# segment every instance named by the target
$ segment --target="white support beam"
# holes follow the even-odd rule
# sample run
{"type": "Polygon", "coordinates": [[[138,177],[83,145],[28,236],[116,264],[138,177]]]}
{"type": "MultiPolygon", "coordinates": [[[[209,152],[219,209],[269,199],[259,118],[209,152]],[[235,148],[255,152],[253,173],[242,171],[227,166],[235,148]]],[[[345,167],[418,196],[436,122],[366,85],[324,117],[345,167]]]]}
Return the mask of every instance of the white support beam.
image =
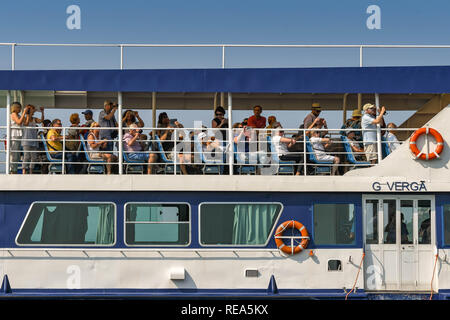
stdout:
{"type": "Polygon", "coordinates": [[[119,163],[119,174],[122,175],[123,173],[123,145],[122,141],[123,137],[122,125],[122,111],[123,97],[122,92],[118,92],[118,117],[117,115],[118,121],[118,131],[119,129],[118,136],[118,143],[119,157],[118,155],[119,163]]]}

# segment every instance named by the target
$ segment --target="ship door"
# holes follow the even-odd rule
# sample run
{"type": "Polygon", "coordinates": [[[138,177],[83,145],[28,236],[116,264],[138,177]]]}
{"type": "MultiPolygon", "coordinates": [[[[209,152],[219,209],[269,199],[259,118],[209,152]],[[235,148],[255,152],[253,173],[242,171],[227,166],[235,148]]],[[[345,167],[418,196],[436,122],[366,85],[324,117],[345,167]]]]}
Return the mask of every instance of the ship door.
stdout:
{"type": "Polygon", "coordinates": [[[366,256],[364,264],[366,290],[397,290],[401,291],[422,290],[428,290],[431,282],[433,265],[433,254],[435,246],[435,215],[434,196],[388,195],[381,195],[371,196],[363,196],[364,233],[365,249],[366,256]]]}

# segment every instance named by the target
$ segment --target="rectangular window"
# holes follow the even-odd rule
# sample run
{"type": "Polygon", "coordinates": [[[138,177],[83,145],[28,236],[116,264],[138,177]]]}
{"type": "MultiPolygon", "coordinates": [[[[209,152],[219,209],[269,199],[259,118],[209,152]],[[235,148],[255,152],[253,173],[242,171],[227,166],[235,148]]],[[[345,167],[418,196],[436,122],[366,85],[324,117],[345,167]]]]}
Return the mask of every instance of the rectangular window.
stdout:
{"type": "Polygon", "coordinates": [[[418,221],[419,231],[418,235],[419,239],[419,244],[431,244],[431,200],[418,200],[418,221]]]}
{"type": "Polygon", "coordinates": [[[444,242],[446,246],[450,246],[450,204],[447,204],[443,206],[444,210],[443,209],[444,228],[444,242]]]}
{"type": "Polygon", "coordinates": [[[105,245],[112,246],[115,242],[115,206],[111,203],[84,203],[86,202],[75,203],[37,202],[32,204],[18,235],[17,240],[17,245],[53,245],[57,246],[62,245],[105,245]]]}
{"type": "Polygon", "coordinates": [[[330,245],[351,244],[355,244],[355,225],[354,204],[315,204],[313,213],[314,217],[314,241],[316,245],[330,245]]]}
{"type": "Polygon", "coordinates": [[[190,241],[190,218],[190,210],[188,204],[140,203],[127,203],[125,206],[126,226],[125,233],[126,245],[188,245],[190,241]]]}
{"type": "Polygon", "coordinates": [[[257,245],[261,246],[266,244],[282,209],[281,204],[267,203],[241,203],[237,204],[223,203],[202,203],[200,206],[200,244],[205,245],[257,245]]]}
{"type": "Polygon", "coordinates": [[[374,200],[370,199],[365,201],[366,207],[366,244],[378,244],[379,240],[378,239],[378,200],[374,200]]]}

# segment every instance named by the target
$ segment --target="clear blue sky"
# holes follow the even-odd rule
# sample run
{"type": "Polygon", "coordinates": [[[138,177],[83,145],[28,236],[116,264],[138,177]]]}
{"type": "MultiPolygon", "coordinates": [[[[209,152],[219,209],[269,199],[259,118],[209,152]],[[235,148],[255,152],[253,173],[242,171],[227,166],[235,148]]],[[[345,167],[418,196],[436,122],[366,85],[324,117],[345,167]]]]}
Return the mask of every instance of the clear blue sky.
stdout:
{"type": "MultiPolygon", "coordinates": [[[[372,1],[360,0],[318,0],[314,1],[296,0],[267,1],[263,0],[228,0],[224,1],[206,0],[130,0],[126,1],[88,0],[3,0],[0,15],[0,42],[67,43],[117,43],[204,44],[240,43],[251,44],[448,44],[450,0],[423,1],[407,0],[372,1]],[[81,30],[68,30],[66,26],[67,15],[66,8],[73,3],[81,7],[81,30]],[[370,30],[366,27],[367,7],[374,4],[381,7],[381,30],[370,30]]],[[[359,53],[357,49],[229,49],[227,53],[227,67],[290,67],[313,66],[359,66],[359,53]]],[[[44,48],[17,48],[16,69],[27,69],[119,68],[119,49],[91,49],[71,48],[45,49],[44,48]]],[[[220,49],[126,49],[125,68],[215,68],[221,65],[220,49]]],[[[370,49],[364,55],[365,65],[429,65],[450,64],[450,50],[422,49],[409,50],[401,49],[384,50],[370,49]]],[[[279,118],[286,127],[297,127],[305,113],[279,112],[279,118]]],[[[184,125],[192,125],[192,119],[202,120],[209,123],[211,115],[200,112],[172,116],[186,120],[184,125]]],[[[10,69],[10,49],[0,47],[0,69],[10,69]]],[[[330,123],[339,123],[342,117],[336,112],[324,112],[330,123]]],[[[49,118],[57,116],[63,117],[63,125],[68,125],[68,115],[65,119],[58,111],[50,110],[46,113],[49,118]]],[[[147,125],[151,123],[150,113],[144,113],[147,125]]],[[[236,117],[250,116],[250,112],[236,113],[236,117]]],[[[394,121],[401,122],[400,118],[391,113],[394,121]]]]}

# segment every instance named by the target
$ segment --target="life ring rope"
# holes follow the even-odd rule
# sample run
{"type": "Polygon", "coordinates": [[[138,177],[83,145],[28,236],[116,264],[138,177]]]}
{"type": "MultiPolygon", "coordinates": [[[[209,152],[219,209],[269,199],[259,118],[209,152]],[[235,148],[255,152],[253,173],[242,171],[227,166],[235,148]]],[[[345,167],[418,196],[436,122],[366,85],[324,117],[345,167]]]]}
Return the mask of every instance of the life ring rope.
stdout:
{"type": "Polygon", "coordinates": [[[409,144],[410,149],[415,156],[415,159],[430,160],[440,158],[440,154],[444,147],[444,141],[440,133],[436,130],[432,128],[426,127],[418,129],[414,132],[410,139],[409,144]],[[436,141],[437,145],[436,150],[429,153],[425,153],[421,151],[417,148],[416,141],[423,134],[427,134],[425,135],[431,134],[436,141]]]}

